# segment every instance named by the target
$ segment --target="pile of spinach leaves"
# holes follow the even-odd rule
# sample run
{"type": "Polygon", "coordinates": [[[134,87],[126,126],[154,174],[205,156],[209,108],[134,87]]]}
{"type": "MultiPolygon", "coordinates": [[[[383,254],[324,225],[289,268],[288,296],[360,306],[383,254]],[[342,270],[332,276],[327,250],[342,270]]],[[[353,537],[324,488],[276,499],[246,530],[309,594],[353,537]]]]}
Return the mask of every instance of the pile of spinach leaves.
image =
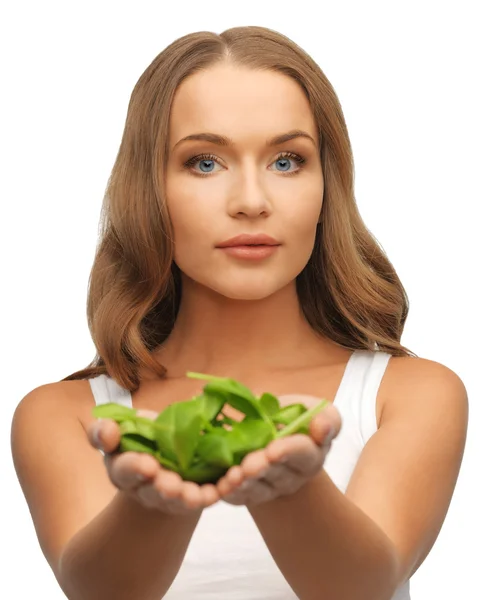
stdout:
{"type": "Polygon", "coordinates": [[[108,403],[96,406],[92,411],[94,417],[112,419],[118,423],[121,433],[121,440],[117,452],[130,451],[148,453],[155,457],[164,468],[177,472],[185,480],[199,483],[215,483],[234,465],[239,465],[248,453],[266,447],[272,440],[298,433],[308,433],[310,420],[329,404],[325,399],[310,409],[299,403],[281,407],[277,397],[267,392],[258,398],[246,387],[233,379],[191,372],[187,372],[188,377],[210,381],[203,387],[203,393],[188,400],[171,404],[154,419],[138,416],[135,409],[115,403],[108,403]],[[244,417],[240,422],[227,417],[222,412],[226,404],[243,413],[244,417]]]}

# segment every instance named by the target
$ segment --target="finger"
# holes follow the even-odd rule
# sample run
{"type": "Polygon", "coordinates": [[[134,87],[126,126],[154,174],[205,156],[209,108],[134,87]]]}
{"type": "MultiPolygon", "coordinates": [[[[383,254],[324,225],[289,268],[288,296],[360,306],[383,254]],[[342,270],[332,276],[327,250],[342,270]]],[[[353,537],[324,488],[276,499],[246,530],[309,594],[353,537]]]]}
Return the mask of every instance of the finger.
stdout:
{"type": "Polygon", "coordinates": [[[272,464],[281,464],[303,476],[311,476],[322,466],[326,455],[323,448],[317,445],[311,437],[303,434],[291,435],[288,440],[274,440],[266,449],[266,453],[272,464]]]}
{"type": "Polygon", "coordinates": [[[265,481],[257,479],[245,479],[241,485],[222,499],[229,504],[238,505],[254,505],[273,500],[278,495],[274,488],[265,481]]]}
{"type": "Polygon", "coordinates": [[[278,496],[278,492],[273,485],[264,479],[246,479],[238,489],[238,494],[244,498],[243,503],[251,506],[270,501],[274,499],[278,496]]]}
{"type": "Polygon", "coordinates": [[[299,490],[302,486],[309,478],[295,470],[292,469],[285,464],[280,463],[278,464],[272,464],[267,472],[262,479],[271,485],[275,489],[278,496],[289,495],[294,493],[299,490]]]}
{"type": "Polygon", "coordinates": [[[220,495],[218,490],[216,486],[212,484],[204,484],[200,486],[199,485],[202,496],[202,501],[204,506],[207,507],[211,506],[220,500],[220,495]]]}
{"type": "Polygon", "coordinates": [[[241,470],[244,474],[245,478],[252,478],[256,477],[263,472],[270,466],[270,462],[264,448],[250,453],[245,456],[241,463],[241,470]]]}
{"type": "Polygon", "coordinates": [[[295,473],[285,464],[279,463],[275,463],[270,465],[266,472],[262,475],[261,479],[269,483],[270,485],[277,486],[282,484],[293,477],[295,473]]]}
{"type": "Polygon", "coordinates": [[[245,474],[241,466],[235,465],[229,469],[225,475],[218,480],[216,484],[216,488],[220,496],[223,497],[230,494],[234,490],[238,488],[245,478],[245,474]]]}
{"type": "Polygon", "coordinates": [[[160,469],[159,473],[156,475],[154,483],[156,488],[165,499],[170,500],[180,498],[184,482],[178,473],[167,469],[160,469]]]}
{"type": "Polygon", "coordinates": [[[180,497],[182,501],[186,507],[192,510],[203,508],[203,494],[199,486],[195,482],[183,481],[183,485],[181,491],[180,497]]]}
{"type": "Polygon", "coordinates": [[[151,505],[155,506],[171,514],[187,514],[195,511],[199,511],[203,510],[208,502],[212,504],[219,499],[217,494],[211,493],[215,491],[213,484],[208,486],[203,491],[198,484],[194,482],[184,481],[176,472],[165,470],[156,477],[152,486],[145,486],[145,489],[140,488],[138,492],[141,498],[151,505]]]}
{"type": "Polygon", "coordinates": [[[312,419],[309,429],[312,437],[317,444],[328,446],[331,442],[340,432],[342,425],[342,421],[341,416],[337,408],[331,405],[312,419]]]}
{"type": "Polygon", "coordinates": [[[182,480],[177,473],[161,468],[152,481],[142,484],[136,491],[136,493],[144,504],[148,507],[162,510],[171,514],[176,514],[184,509],[183,503],[180,497],[182,480]]]}
{"type": "Polygon", "coordinates": [[[115,455],[105,455],[104,461],[112,481],[119,489],[130,490],[134,489],[146,481],[152,481],[156,476],[159,469],[158,463],[151,455],[133,452],[127,452],[115,455]]]}
{"type": "Polygon", "coordinates": [[[87,431],[88,438],[90,442],[94,447],[107,453],[111,453],[119,446],[121,438],[120,428],[114,420],[110,419],[98,419],[89,425],[87,431]]]}

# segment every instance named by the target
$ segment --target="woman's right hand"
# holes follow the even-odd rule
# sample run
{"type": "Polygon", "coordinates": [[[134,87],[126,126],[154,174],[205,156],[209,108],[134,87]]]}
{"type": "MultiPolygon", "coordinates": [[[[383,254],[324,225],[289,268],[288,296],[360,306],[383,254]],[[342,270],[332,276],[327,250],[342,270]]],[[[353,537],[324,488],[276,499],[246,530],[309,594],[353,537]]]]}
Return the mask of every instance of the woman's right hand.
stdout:
{"type": "MultiPolygon", "coordinates": [[[[156,509],[168,514],[183,515],[197,513],[217,502],[220,498],[217,487],[213,484],[204,484],[200,486],[196,483],[183,480],[180,475],[161,466],[157,460],[150,454],[127,451],[122,453],[117,452],[121,436],[120,429],[117,423],[111,419],[97,419],[89,425],[87,432],[90,443],[94,448],[105,451],[104,462],[111,482],[121,491],[136,499],[142,505],[151,509],[156,509]],[[143,476],[145,480],[141,481],[139,477],[143,476]]],[[[139,409],[137,415],[154,419],[159,413],[152,411],[139,409]]]]}

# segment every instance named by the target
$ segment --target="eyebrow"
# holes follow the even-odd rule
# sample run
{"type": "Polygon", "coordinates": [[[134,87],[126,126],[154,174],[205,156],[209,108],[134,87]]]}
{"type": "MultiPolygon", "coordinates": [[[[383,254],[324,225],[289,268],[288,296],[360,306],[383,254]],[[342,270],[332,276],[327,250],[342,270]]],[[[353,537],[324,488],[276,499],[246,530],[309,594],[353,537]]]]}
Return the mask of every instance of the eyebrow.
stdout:
{"type": "MultiPolygon", "coordinates": [[[[230,146],[235,144],[231,138],[217,134],[205,132],[205,133],[192,134],[185,137],[178,141],[173,148],[173,150],[182,142],[194,140],[206,141],[221,146],[230,146]]],[[[309,134],[302,130],[296,129],[276,136],[266,141],[266,146],[269,147],[277,146],[296,138],[305,138],[310,140],[316,145],[314,138],[309,134]]]]}

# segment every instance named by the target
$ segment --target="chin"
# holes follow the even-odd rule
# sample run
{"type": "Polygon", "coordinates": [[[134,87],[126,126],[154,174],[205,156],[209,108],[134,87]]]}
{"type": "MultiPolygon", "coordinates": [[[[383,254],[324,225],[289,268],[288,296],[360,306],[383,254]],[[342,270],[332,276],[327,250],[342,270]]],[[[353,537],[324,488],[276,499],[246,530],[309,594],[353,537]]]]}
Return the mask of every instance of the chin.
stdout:
{"type": "Polygon", "coordinates": [[[226,270],[218,269],[214,272],[204,273],[196,273],[191,270],[188,274],[183,271],[184,281],[184,292],[189,287],[193,293],[207,294],[211,293],[233,300],[258,301],[269,297],[295,282],[296,276],[304,266],[294,265],[295,268],[290,268],[281,272],[266,269],[248,272],[235,272],[230,269],[226,270]],[[196,287],[197,292],[193,292],[196,287]]]}
{"type": "Polygon", "coordinates": [[[214,290],[221,295],[232,300],[257,301],[266,298],[275,293],[276,290],[271,291],[246,289],[242,289],[232,290],[214,290]]]}
{"type": "Polygon", "coordinates": [[[274,294],[290,283],[290,280],[284,281],[281,280],[269,281],[265,278],[260,281],[247,281],[247,276],[240,282],[229,283],[225,281],[210,283],[207,287],[222,296],[234,300],[256,301],[264,299],[274,294]]]}

